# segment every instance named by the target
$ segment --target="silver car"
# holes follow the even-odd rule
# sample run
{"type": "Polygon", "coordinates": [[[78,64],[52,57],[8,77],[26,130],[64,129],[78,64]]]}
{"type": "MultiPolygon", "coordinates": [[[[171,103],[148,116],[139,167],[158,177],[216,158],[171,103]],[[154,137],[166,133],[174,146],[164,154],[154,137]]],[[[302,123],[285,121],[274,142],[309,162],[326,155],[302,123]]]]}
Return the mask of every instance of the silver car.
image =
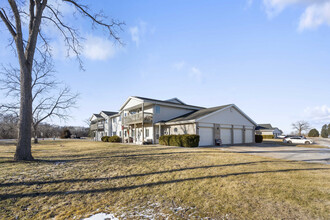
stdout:
{"type": "Polygon", "coordinates": [[[290,137],[284,138],[283,142],[285,143],[294,144],[311,144],[314,142],[310,139],[305,138],[307,137],[299,136],[293,136],[295,137],[290,137]]]}

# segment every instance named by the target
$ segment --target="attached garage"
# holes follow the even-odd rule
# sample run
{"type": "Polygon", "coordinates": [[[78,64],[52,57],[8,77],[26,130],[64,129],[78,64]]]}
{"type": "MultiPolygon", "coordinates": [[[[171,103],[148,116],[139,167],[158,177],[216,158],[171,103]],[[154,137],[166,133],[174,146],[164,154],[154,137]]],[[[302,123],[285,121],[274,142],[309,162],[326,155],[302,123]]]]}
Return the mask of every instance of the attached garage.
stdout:
{"type": "Polygon", "coordinates": [[[243,129],[241,128],[235,128],[233,134],[234,132],[234,144],[239,144],[244,143],[243,140],[243,129]]]}
{"type": "Polygon", "coordinates": [[[245,132],[245,143],[253,143],[253,139],[254,131],[253,129],[246,129],[245,132]]]}
{"type": "Polygon", "coordinates": [[[199,129],[199,130],[200,139],[199,146],[212,146],[214,145],[213,132],[213,128],[207,128],[203,127],[199,129]]]}
{"type": "Polygon", "coordinates": [[[231,144],[231,139],[232,141],[231,134],[231,129],[227,128],[221,128],[220,134],[220,138],[222,142],[222,144],[231,144]]]}
{"type": "Polygon", "coordinates": [[[207,108],[195,111],[187,114],[181,117],[176,118],[163,123],[163,125],[171,127],[178,126],[189,123],[194,125],[196,129],[192,132],[188,132],[188,134],[198,134],[200,138],[199,146],[211,146],[215,144],[215,140],[220,138],[223,145],[235,144],[254,143],[254,130],[257,125],[256,123],[234,104],[211,108],[207,108]]]}

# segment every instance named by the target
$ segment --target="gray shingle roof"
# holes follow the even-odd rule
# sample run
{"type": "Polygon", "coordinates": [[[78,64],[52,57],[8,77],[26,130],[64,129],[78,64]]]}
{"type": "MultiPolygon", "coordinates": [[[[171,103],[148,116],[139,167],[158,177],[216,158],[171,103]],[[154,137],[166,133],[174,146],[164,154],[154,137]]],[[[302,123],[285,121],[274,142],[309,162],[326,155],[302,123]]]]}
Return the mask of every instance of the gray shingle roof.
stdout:
{"type": "Polygon", "coordinates": [[[108,116],[114,115],[118,113],[118,112],[104,111],[100,111],[102,112],[108,116]]]}
{"type": "Polygon", "coordinates": [[[94,113],[93,115],[94,115],[98,118],[104,118],[99,114],[94,113]]]}
{"type": "Polygon", "coordinates": [[[209,108],[205,108],[200,110],[194,111],[190,113],[184,115],[170,120],[165,122],[177,122],[190,120],[194,120],[209,114],[214,112],[225,108],[231,105],[231,104],[227,105],[226,105],[209,108]]]}
{"type": "Polygon", "coordinates": [[[259,124],[257,125],[261,127],[261,129],[264,128],[269,129],[273,129],[272,125],[270,124],[259,124]]]}
{"type": "Polygon", "coordinates": [[[131,96],[133,97],[147,101],[154,102],[159,102],[169,104],[173,104],[185,106],[189,107],[202,108],[204,107],[189,105],[183,103],[181,104],[179,103],[175,103],[171,101],[167,101],[148,98],[144,97],[136,96],[131,96]]]}

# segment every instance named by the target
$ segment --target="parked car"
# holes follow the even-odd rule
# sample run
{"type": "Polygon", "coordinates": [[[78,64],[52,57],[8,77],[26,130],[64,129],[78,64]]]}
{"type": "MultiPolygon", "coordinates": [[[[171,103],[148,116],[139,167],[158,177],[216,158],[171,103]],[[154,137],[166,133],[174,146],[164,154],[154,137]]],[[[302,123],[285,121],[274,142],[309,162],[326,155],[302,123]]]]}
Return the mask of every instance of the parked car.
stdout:
{"type": "Polygon", "coordinates": [[[294,144],[311,144],[314,142],[310,139],[305,138],[307,137],[299,136],[296,136],[292,137],[288,137],[284,138],[283,142],[285,143],[294,144]]]}

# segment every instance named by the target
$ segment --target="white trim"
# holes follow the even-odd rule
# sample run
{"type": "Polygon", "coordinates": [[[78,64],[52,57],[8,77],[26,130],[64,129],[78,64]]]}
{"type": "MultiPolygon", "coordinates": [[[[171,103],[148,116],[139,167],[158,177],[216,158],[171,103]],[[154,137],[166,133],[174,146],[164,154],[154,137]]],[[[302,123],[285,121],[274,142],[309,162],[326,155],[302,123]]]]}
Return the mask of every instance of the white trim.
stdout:
{"type": "Polygon", "coordinates": [[[161,101],[150,101],[141,99],[136,97],[130,96],[125,103],[121,106],[120,111],[124,110],[123,109],[130,100],[131,99],[139,100],[140,101],[146,103],[150,103],[158,105],[169,106],[175,107],[179,108],[188,109],[198,110],[205,109],[204,107],[200,107],[194,106],[184,104],[180,105],[182,104],[168,103],[166,103],[160,100],[161,101]]]}
{"type": "Polygon", "coordinates": [[[241,110],[234,104],[232,104],[228,106],[219,110],[213,112],[208,114],[196,119],[196,123],[197,122],[205,118],[218,113],[227,109],[233,107],[241,114],[245,117],[253,124],[257,126],[256,122],[255,122],[241,110]]]}
{"type": "Polygon", "coordinates": [[[158,125],[160,124],[163,125],[169,125],[182,124],[191,123],[195,123],[195,120],[184,120],[186,121],[171,122],[157,122],[153,124],[158,125]]]}

